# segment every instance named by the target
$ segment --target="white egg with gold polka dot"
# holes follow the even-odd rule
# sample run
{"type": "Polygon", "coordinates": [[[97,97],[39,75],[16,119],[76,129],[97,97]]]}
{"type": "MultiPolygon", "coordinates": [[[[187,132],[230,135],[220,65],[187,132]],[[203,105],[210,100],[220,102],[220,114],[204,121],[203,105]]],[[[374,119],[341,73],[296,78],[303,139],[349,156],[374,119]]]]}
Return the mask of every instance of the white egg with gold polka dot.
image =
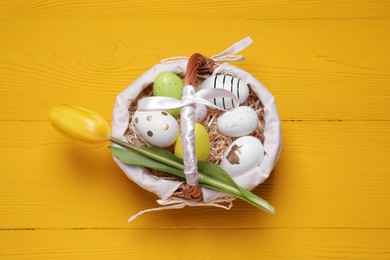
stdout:
{"type": "Polygon", "coordinates": [[[173,144],[176,140],[179,134],[179,127],[178,123],[174,117],[168,113],[164,111],[136,111],[132,118],[132,123],[134,124],[137,131],[147,142],[153,145],[160,147],[167,147],[173,144]]]}

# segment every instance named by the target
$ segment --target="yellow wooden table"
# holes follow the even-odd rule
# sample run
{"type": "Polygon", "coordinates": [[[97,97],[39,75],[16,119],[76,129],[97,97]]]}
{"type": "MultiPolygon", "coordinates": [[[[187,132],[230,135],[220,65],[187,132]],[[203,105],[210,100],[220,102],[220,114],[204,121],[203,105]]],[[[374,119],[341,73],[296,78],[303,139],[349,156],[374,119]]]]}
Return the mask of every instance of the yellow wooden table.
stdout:
{"type": "Polygon", "coordinates": [[[322,1],[261,0],[193,1],[160,0],[106,1],[89,0],[83,1],[29,1],[1,0],[0,5],[0,163],[0,259],[307,259],[322,258],[345,259],[390,259],[390,1],[322,1]],[[283,131],[283,148],[279,163],[266,183],[256,188],[254,192],[270,201],[278,209],[275,216],[268,215],[243,202],[237,201],[231,211],[211,208],[189,208],[147,214],[129,224],[126,219],[140,210],[156,206],[157,197],[129,181],[113,161],[107,147],[96,149],[76,144],[55,132],[46,118],[48,109],[57,104],[68,103],[96,110],[110,120],[116,95],[162,58],[200,52],[210,57],[249,34],[256,43],[241,53],[248,59],[236,65],[260,79],[274,95],[280,112],[283,131]]]}

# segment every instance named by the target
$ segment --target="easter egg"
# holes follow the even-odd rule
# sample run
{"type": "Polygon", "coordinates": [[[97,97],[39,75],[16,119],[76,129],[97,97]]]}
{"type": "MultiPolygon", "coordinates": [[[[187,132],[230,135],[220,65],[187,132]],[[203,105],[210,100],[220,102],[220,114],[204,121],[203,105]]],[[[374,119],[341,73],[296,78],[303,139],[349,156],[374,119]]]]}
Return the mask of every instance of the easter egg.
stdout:
{"type": "Polygon", "coordinates": [[[203,121],[205,118],[207,114],[207,107],[205,105],[201,104],[197,104],[196,106],[195,115],[195,121],[198,122],[203,121]]]}
{"type": "MultiPolygon", "coordinates": [[[[209,156],[210,150],[210,142],[208,133],[206,129],[203,125],[199,123],[195,123],[195,142],[196,156],[198,160],[207,160],[209,156]]],[[[180,134],[176,142],[174,151],[175,155],[181,158],[183,157],[183,149],[182,145],[181,134],[180,134]]]]}
{"type": "Polygon", "coordinates": [[[242,174],[256,167],[260,164],[264,157],[264,148],[261,142],[257,138],[250,136],[244,136],[237,139],[232,143],[228,147],[224,153],[220,165],[227,173],[233,177],[237,177],[242,174]]]}
{"type": "MultiPolygon", "coordinates": [[[[249,89],[247,85],[241,79],[228,75],[213,75],[209,77],[201,84],[200,89],[206,89],[215,88],[224,89],[231,92],[238,97],[241,103],[245,102],[249,95],[249,89]]],[[[226,110],[236,107],[232,99],[228,98],[220,97],[222,98],[214,98],[212,101],[214,104],[226,110]]]]}
{"type": "MultiPolygon", "coordinates": [[[[182,100],[182,90],[184,86],[184,83],[182,79],[174,73],[170,72],[160,72],[155,79],[153,86],[153,95],[156,96],[163,96],[170,97],[182,100]]],[[[180,110],[181,109],[177,108],[175,109],[167,110],[167,112],[174,116],[180,114],[180,110]]]]}
{"type": "Polygon", "coordinates": [[[133,114],[132,120],[138,133],[149,143],[156,146],[162,147],[166,147],[172,145],[176,140],[179,133],[179,126],[175,118],[171,115],[164,111],[149,111],[145,112],[137,111],[133,114]]]}
{"type": "Polygon", "coordinates": [[[231,110],[227,111],[220,116],[217,120],[217,128],[220,133],[227,136],[236,137],[247,135],[253,132],[256,128],[258,124],[259,120],[258,116],[255,110],[247,106],[241,106],[231,110]]]}

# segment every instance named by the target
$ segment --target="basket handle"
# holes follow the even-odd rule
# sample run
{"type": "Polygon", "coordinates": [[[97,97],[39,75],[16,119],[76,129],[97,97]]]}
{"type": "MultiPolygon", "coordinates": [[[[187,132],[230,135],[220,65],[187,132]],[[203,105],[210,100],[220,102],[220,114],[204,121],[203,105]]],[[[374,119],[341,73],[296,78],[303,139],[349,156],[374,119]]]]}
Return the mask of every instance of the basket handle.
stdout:
{"type": "Polygon", "coordinates": [[[201,54],[197,53],[194,53],[190,58],[188,61],[187,65],[186,74],[184,80],[184,85],[190,85],[194,86],[196,82],[197,78],[197,75],[203,75],[212,74],[214,70],[215,70],[217,66],[215,62],[211,59],[206,57],[201,54]]]}
{"type": "MultiPolygon", "coordinates": [[[[195,146],[195,114],[196,104],[182,107],[180,113],[181,115],[180,124],[182,136],[183,155],[184,171],[186,178],[186,183],[190,186],[197,186],[199,182],[199,177],[197,167],[197,162],[195,146]]],[[[198,75],[212,74],[216,67],[217,66],[214,61],[198,53],[194,53],[190,58],[187,64],[187,69],[184,81],[184,87],[182,95],[182,100],[185,101],[190,100],[196,92],[193,86],[195,85],[198,75]]],[[[199,193],[199,191],[192,189],[194,192],[199,193]]]]}

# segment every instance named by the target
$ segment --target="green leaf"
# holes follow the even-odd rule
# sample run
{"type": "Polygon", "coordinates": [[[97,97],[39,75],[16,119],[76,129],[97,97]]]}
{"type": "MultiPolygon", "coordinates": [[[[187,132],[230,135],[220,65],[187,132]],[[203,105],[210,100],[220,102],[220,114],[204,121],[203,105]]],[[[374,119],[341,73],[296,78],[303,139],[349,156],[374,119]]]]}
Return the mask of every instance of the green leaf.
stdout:
{"type": "Polygon", "coordinates": [[[236,184],[230,175],[224,170],[218,166],[210,162],[206,161],[198,161],[198,169],[200,177],[200,184],[204,183],[216,187],[218,187],[220,191],[234,195],[263,210],[269,213],[274,214],[276,209],[266,201],[262,199],[256,195],[236,184]]]}
{"type": "Polygon", "coordinates": [[[185,176],[183,171],[170,166],[150,158],[137,152],[131,150],[120,148],[110,146],[109,148],[120,161],[126,164],[130,165],[146,167],[154,169],[163,172],[167,173],[174,176],[183,181],[185,181],[185,176]]]}
{"type": "Polygon", "coordinates": [[[183,161],[182,159],[167,151],[163,149],[157,147],[153,147],[143,146],[142,149],[151,153],[153,153],[156,155],[162,156],[163,157],[174,161],[179,163],[183,165],[183,161]]]}
{"type": "Polygon", "coordinates": [[[166,164],[175,168],[183,170],[184,168],[183,164],[172,159],[167,158],[167,157],[162,154],[163,149],[161,149],[160,153],[151,149],[147,149],[147,147],[142,147],[142,148],[134,146],[128,143],[122,141],[118,139],[111,136],[109,138],[110,141],[130,150],[133,151],[137,152],[147,157],[158,161],[162,163],[166,164]]]}
{"type": "MultiPolygon", "coordinates": [[[[150,168],[164,172],[176,177],[185,182],[185,175],[183,171],[184,167],[182,159],[179,158],[165,150],[155,147],[134,147],[127,143],[120,142],[116,143],[132,150],[110,147],[114,154],[124,163],[131,165],[141,166],[150,168]]],[[[210,162],[204,161],[198,161],[199,182],[200,186],[233,195],[269,213],[274,214],[276,210],[269,203],[247,190],[237,185],[228,173],[218,166],[210,162]]],[[[111,139],[113,142],[117,139],[111,139]]]]}

